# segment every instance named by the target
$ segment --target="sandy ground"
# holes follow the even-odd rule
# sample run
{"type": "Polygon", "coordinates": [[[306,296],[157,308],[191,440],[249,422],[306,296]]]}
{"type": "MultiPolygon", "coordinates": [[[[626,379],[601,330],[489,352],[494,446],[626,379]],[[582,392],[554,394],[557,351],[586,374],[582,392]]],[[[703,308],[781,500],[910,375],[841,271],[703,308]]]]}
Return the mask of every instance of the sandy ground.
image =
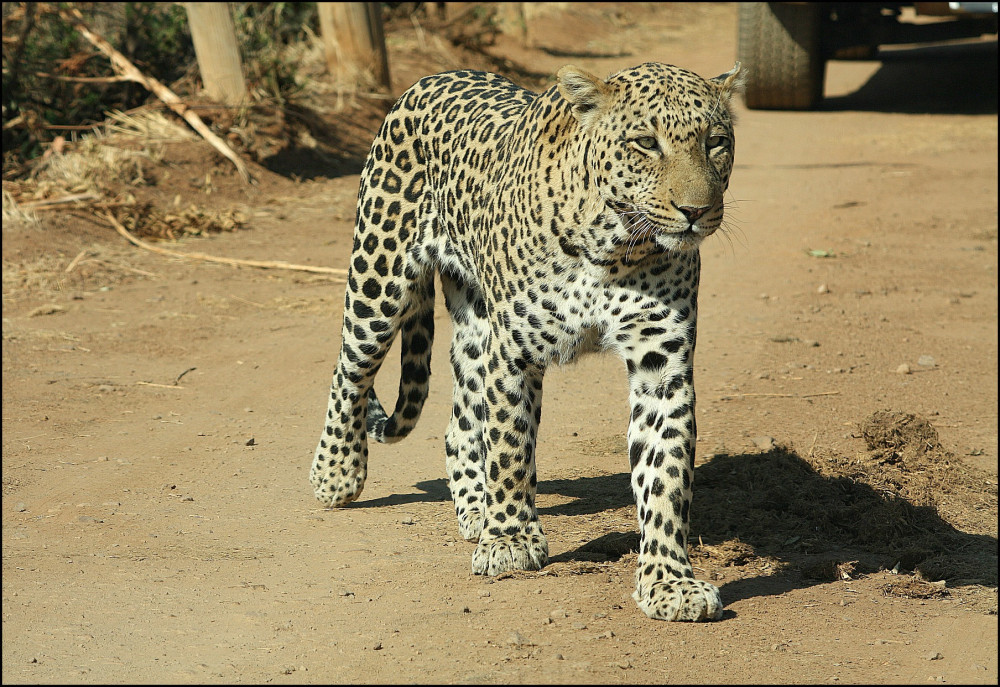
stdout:
{"type": "MultiPolygon", "coordinates": [[[[328,511],[315,502],[307,478],[339,345],[343,284],[331,277],[294,271],[256,270],[159,256],[133,248],[85,216],[48,212],[40,226],[3,224],[3,683],[205,682],[684,683],[698,682],[997,683],[997,65],[995,42],[955,50],[902,49],[879,61],[830,63],[827,108],[811,113],[741,111],[728,230],[705,245],[697,363],[699,446],[692,532],[697,573],[720,586],[727,613],[712,624],[669,624],[646,619],[631,599],[636,528],[623,441],[628,412],[624,369],[615,358],[592,357],[549,372],[538,448],[539,506],[553,561],[540,572],[488,578],[470,574],[471,545],[459,538],[443,473],[443,436],[450,408],[447,316],[439,310],[431,393],[420,425],[402,444],[372,447],[369,480],[359,503],[328,511]],[[859,426],[880,409],[927,419],[941,438],[931,466],[912,457],[874,460],[859,426]],[[744,507],[762,497],[769,517],[744,507]],[[861,501],[876,510],[844,517],[861,501]]],[[[296,182],[258,168],[259,185],[249,193],[200,143],[172,147],[150,193],[194,203],[238,206],[251,218],[243,231],[184,241],[172,248],[231,257],[346,267],[359,167],[296,182]]],[[[733,5],[637,7],[570,3],[532,19],[533,48],[506,39],[492,50],[546,75],[569,61],[602,74],[649,60],[672,62],[710,76],[730,69],[736,52],[733,5]]],[[[389,34],[397,92],[441,64],[420,60],[419,31],[405,26],[389,34]]],[[[385,399],[395,387],[399,366],[391,355],[378,382],[385,399]]]]}

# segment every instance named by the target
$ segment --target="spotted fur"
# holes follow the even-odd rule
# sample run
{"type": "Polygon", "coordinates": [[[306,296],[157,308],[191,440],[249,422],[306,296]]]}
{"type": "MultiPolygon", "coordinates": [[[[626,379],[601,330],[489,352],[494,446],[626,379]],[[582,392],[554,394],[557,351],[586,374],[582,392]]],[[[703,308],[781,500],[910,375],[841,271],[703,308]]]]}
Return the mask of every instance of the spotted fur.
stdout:
{"type": "Polygon", "coordinates": [[[534,570],[546,565],[549,550],[536,510],[535,448],[545,367],[591,349],[611,350],[626,362],[630,394],[629,455],[641,540],[634,598],[648,616],[670,620],[719,619],[723,606],[716,587],[694,579],[687,543],[696,436],[693,373],[700,242],[720,226],[733,158],[732,94],[738,89],[740,67],[711,80],[671,65],[647,63],[602,79],[570,65],[559,70],[556,84],[538,95],[491,73],[457,71],[426,77],[405,92],[384,120],[363,170],[344,314],[342,346],[333,381],[325,426],[310,473],[316,497],[327,506],[345,506],[360,496],[367,475],[368,437],[387,443],[403,438],[416,423],[427,394],[433,326],[434,276],[438,273],[452,323],[453,411],[446,438],[446,470],[462,537],[478,541],[472,559],[473,573],[495,575],[514,569],[534,570]],[[397,333],[401,336],[402,372],[397,403],[390,415],[374,396],[373,379],[397,333]]]}

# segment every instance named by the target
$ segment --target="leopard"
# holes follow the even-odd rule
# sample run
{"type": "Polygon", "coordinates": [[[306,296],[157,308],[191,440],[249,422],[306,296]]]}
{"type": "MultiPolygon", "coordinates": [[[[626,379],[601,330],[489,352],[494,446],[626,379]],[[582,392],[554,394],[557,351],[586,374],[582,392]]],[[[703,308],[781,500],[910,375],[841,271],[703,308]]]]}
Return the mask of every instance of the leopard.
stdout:
{"type": "Polygon", "coordinates": [[[341,344],[328,399],[325,422],[309,474],[316,498],[326,507],[344,507],[360,497],[367,477],[368,439],[390,444],[406,437],[416,424],[428,394],[437,277],[451,323],[452,410],[444,442],[447,479],[461,536],[473,543],[472,573],[489,576],[542,569],[548,562],[548,544],[536,507],[537,481],[535,457],[545,370],[590,352],[611,352],[624,362],[628,387],[627,455],[640,535],[633,598],[647,617],[664,620],[708,621],[722,618],[723,606],[718,587],[695,578],[688,550],[696,438],[694,367],[701,243],[722,225],[734,155],[735,96],[744,86],[741,64],[713,79],[673,65],[651,61],[602,78],[572,64],[559,68],[551,87],[536,93],[495,73],[466,69],[425,76],[403,93],[385,116],[362,169],[345,295],[341,344]],[[374,392],[374,379],[397,336],[401,369],[396,403],[390,413],[374,392]]]}

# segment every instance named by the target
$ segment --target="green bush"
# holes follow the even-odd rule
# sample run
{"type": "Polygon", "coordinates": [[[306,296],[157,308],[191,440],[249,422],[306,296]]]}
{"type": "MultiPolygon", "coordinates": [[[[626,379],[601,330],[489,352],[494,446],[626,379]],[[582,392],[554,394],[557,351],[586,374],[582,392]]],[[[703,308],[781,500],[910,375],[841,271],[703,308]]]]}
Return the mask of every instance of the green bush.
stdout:
{"type": "MultiPolygon", "coordinates": [[[[151,96],[141,85],[130,82],[79,81],[114,75],[108,59],[76,32],[51,3],[3,3],[3,169],[5,178],[24,172],[24,163],[41,155],[54,137],[102,123],[108,110],[126,111],[144,104],[151,96]]],[[[101,3],[73,3],[93,30],[105,38],[143,72],[176,89],[179,96],[189,95],[194,82],[174,83],[186,76],[197,76],[196,61],[185,9],[182,3],[139,2],[101,3]]],[[[233,3],[233,15],[249,91],[254,100],[282,108],[303,90],[295,78],[299,64],[283,58],[285,48],[317,31],[316,3],[233,3]]]]}
{"type": "MultiPolygon", "coordinates": [[[[124,111],[141,105],[150,96],[141,85],[128,82],[93,82],[73,80],[112,76],[109,60],[78,34],[59,14],[55,6],[45,3],[4,3],[3,34],[3,133],[4,175],[42,153],[45,145],[56,136],[97,124],[104,120],[104,112],[114,109],[124,111]]],[[[138,2],[108,3],[76,3],[86,22],[142,70],[167,83],[180,78],[195,58],[183,6],[178,3],[138,2]]]]}

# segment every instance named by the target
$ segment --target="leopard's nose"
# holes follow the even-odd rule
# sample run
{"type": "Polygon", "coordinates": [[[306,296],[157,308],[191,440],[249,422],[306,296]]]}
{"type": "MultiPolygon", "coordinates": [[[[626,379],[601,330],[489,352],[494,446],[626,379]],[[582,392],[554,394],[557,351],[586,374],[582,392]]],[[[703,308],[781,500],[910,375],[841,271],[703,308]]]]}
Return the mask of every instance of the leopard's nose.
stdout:
{"type": "Polygon", "coordinates": [[[711,206],[677,206],[677,209],[684,215],[688,222],[692,224],[695,222],[709,210],[711,206]]]}

